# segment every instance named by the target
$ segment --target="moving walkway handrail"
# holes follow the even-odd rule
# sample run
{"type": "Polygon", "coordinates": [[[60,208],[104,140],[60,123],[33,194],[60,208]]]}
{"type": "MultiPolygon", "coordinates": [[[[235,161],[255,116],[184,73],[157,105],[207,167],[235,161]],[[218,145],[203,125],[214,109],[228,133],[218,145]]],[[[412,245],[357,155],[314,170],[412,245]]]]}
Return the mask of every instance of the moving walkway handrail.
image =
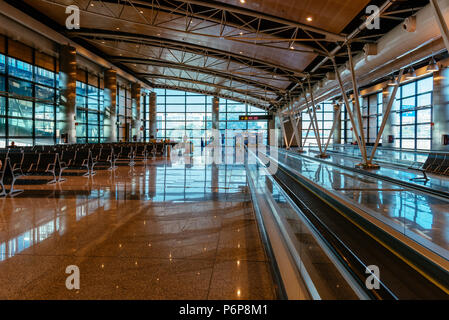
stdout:
{"type": "MultiPolygon", "coordinates": [[[[392,161],[395,165],[404,166],[410,166],[411,163],[424,163],[430,153],[443,154],[446,152],[437,151],[411,150],[399,150],[392,148],[388,148],[384,147],[377,149],[377,156],[373,159],[380,163],[392,164],[392,161]],[[412,159],[403,159],[394,157],[395,151],[400,153],[414,158],[412,159]],[[382,155],[385,153],[392,155],[389,158],[389,162],[384,161],[382,155]],[[421,157],[422,161],[417,160],[421,157]]],[[[334,145],[332,150],[327,150],[332,153],[338,153],[341,151],[338,149],[343,149],[346,155],[349,151],[354,158],[361,158],[360,150],[356,147],[351,145],[334,145]]],[[[367,146],[367,150],[369,151],[373,148],[371,146],[367,146]]]]}
{"type": "MultiPolygon", "coordinates": [[[[390,247],[394,248],[404,257],[410,261],[428,276],[430,276],[429,280],[445,292],[449,292],[449,273],[446,267],[442,266],[439,261],[430,258],[410,246],[405,244],[402,240],[398,239],[387,231],[363,217],[355,210],[342,203],[335,199],[333,194],[326,191],[323,192],[323,188],[316,186],[314,182],[310,181],[304,177],[298,176],[299,173],[291,172],[296,176],[315,193],[320,194],[320,198],[322,198],[333,206],[341,211],[344,211],[359,224],[370,231],[370,233],[374,235],[385,243],[389,244],[390,247]]],[[[418,244],[423,248],[427,249],[444,259],[439,253],[421,244],[418,244]]],[[[279,165],[284,166],[288,169],[292,169],[287,165],[279,162],[279,165]]],[[[313,158],[313,160],[319,161],[322,159],[317,159],[313,158]]],[[[272,157],[268,156],[268,158],[273,159],[272,157]]],[[[325,162],[326,164],[330,164],[329,162],[325,162]]]]}
{"type": "Polygon", "coordinates": [[[346,166],[322,159],[305,155],[303,154],[298,154],[291,151],[283,150],[279,149],[279,152],[288,154],[296,158],[302,157],[311,160],[342,169],[359,174],[371,177],[380,180],[386,181],[406,188],[411,189],[447,200],[449,199],[449,192],[446,192],[421,185],[414,183],[397,179],[387,176],[381,175],[365,170],[346,166]]]}

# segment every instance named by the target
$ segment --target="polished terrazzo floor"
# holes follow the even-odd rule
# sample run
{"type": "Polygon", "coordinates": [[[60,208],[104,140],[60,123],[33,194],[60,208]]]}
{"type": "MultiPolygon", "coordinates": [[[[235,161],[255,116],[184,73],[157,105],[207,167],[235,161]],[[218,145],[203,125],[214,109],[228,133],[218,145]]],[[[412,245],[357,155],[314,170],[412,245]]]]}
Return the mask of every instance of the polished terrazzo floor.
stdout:
{"type": "Polygon", "coordinates": [[[189,164],[172,162],[161,159],[149,161],[147,166],[139,164],[133,168],[123,166],[114,171],[98,171],[95,177],[70,176],[63,184],[21,186],[25,191],[14,198],[0,198],[0,299],[275,299],[275,293],[267,261],[262,247],[247,188],[245,171],[242,165],[207,165],[202,156],[195,156],[189,164]],[[71,265],[79,266],[80,273],[80,290],[66,289],[66,268],[71,265]]]}

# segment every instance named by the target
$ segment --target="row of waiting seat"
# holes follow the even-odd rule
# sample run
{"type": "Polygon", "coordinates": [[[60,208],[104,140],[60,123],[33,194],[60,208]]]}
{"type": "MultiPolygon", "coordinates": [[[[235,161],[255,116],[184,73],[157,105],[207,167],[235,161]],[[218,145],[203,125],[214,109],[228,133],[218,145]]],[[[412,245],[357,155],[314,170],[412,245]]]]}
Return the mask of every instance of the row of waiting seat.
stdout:
{"type": "Polygon", "coordinates": [[[0,196],[17,193],[22,190],[14,190],[14,185],[17,179],[23,176],[36,175],[51,175],[53,179],[49,183],[63,182],[62,174],[65,169],[73,169],[88,170],[85,174],[87,176],[95,174],[94,168],[98,165],[108,166],[110,170],[115,170],[117,162],[125,162],[132,166],[134,165],[136,160],[142,160],[146,162],[149,155],[164,155],[165,146],[162,144],[121,144],[77,145],[63,145],[0,149],[0,159],[2,166],[0,169],[0,196]],[[5,185],[11,185],[9,191],[6,190],[5,185]]]}
{"type": "Polygon", "coordinates": [[[408,168],[420,171],[423,173],[423,177],[415,178],[411,180],[423,180],[428,181],[429,179],[426,173],[431,173],[441,175],[449,176],[449,153],[430,153],[427,159],[424,164],[415,164],[408,168]]]}
{"type": "Polygon", "coordinates": [[[22,190],[15,190],[14,186],[17,179],[25,175],[52,175],[53,179],[48,183],[55,183],[62,180],[61,174],[65,168],[61,166],[58,154],[43,153],[38,155],[37,157],[35,153],[7,152],[9,153],[0,153],[0,160],[2,165],[0,171],[0,196],[1,196],[14,194],[22,190]],[[10,185],[9,191],[7,191],[5,185],[10,185]]]}

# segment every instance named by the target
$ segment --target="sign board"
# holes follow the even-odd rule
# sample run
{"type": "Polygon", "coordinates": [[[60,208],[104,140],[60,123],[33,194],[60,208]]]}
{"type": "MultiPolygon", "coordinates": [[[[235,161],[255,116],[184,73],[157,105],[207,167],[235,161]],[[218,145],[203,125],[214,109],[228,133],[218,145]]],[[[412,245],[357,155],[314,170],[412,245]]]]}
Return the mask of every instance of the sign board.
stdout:
{"type": "Polygon", "coordinates": [[[242,121],[263,121],[272,120],[273,118],[273,116],[271,115],[250,115],[252,116],[246,115],[241,115],[240,117],[239,115],[239,120],[242,121]]]}

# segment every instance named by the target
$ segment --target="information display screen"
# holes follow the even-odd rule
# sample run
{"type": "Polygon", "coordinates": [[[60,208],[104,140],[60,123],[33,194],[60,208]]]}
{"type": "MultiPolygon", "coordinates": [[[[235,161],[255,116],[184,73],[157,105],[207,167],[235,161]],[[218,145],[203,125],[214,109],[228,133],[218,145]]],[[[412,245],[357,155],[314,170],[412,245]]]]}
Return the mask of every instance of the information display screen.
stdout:
{"type": "Polygon", "coordinates": [[[241,115],[240,117],[239,115],[239,120],[242,121],[264,121],[271,120],[274,118],[270,115],[257,115],[251,116],[245,115],[241,115]]]}

